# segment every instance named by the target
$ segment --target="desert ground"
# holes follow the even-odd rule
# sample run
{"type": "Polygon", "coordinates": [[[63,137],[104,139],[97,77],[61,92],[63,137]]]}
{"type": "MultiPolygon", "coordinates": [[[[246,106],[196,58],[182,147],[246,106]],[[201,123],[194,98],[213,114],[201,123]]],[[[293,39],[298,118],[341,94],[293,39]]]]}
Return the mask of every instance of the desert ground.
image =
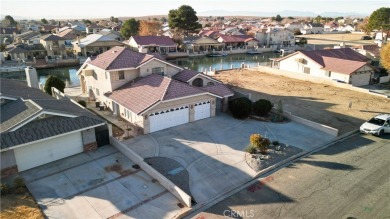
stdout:
{"type": "Polygon", "coordinates": [[[360,45],[375,44],[373,40],[361,40],[361,36],[366,36],[366,34],[360,34],[344,33],[342,34],[317,34],[301,35],[298,37],[304,37],[308,39],[308,44],[311,45],[337,45],[343,42],[347,45],[351,46],[352,45],[360,45]]]}
{"type": "Polygon", "coordinates": [[[283,104],[284,111],[292,112],[295,115],[323,124],[339,129],[339,135],[358,129],[363,122],[380,113],[390,113],[390,99],[375,96],[363,93],[340,88],[293,79],[280,76],[276,76],[260,72],[245,70],[241,71],[237,70],[223,71],[213,77],[231,86],[233,90],[245,93],[251,93],[251,98],[253,102],[259,99],[268,99],[274,103],[281,99],[283,104]],[[351,109],[349,106],[351,101],[351,109]]]}

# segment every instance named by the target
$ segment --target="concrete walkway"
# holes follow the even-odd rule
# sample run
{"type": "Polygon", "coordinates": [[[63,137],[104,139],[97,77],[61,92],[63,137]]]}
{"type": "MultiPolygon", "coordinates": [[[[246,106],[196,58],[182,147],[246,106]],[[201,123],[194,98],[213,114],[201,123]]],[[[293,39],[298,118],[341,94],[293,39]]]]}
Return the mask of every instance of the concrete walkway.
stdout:
{"type": "Polygon", "coordinates": [[[311,150],[331,140],[334,137],[294,122],[279,124],[262,122],[251,120],[237,120],[224,113],[215,117],[206,119],[160,131],[150,134],[123,141],[124,145],[125,144],[144,158],[156,156],[163,157],[167,157],[175,160],[181,164],[189,173],[190,179],[190,189],[194,198],[197,203],[204,203],[212,198],[229,190],[251,179],[256,173],[246,163],[243,150],[249,145],[249,136],[254,133],[259,133],[273,140],[298,147],[304,150],[311,150]]]}
{"type": "Polygon", "coordinates": [[[143,171],[134,167],[132,162],[125,156],[112,146],[99,147],[97,151],[79,154],[22,172],[21,175],[25,178],[27,187],[32,194],[43,211],[47,218],[172,218],[182,213],[187,207],[181,208],[185,204],[179,204],[180,202],[162,186],[143,171]]]}

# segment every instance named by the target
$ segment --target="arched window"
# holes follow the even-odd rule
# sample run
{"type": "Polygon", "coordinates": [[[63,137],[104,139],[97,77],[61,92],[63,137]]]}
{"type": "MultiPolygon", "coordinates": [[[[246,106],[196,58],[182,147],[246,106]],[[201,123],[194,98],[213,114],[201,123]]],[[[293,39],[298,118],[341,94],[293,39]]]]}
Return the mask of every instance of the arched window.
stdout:
{"type": "Polygon", "coordinates": [[[199,78],[195,78],[197,79],[193,80],[192,85],[198,87],[203,87],[203,79],[199,78]]]}

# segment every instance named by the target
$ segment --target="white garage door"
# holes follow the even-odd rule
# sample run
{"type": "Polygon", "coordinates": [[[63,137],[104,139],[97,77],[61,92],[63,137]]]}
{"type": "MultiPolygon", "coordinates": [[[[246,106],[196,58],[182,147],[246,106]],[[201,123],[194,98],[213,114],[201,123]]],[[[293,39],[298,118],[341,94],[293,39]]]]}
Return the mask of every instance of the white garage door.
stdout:
{"type": "Polygon", "coordinates": [[[83,146],[82,141],[81,132],[76,132],[78,133],[70,134],[45,141],[28,145],[18,148],[14,149],[15,156],[19,172],[35,167],[58,160],[75,154],[83,152],[83,146]]]}
{"type": "Polygon", "coordinates": [[[168,128],[179,125],[184,124],[189,122],[189,107],[187,106],[180,106],[182,107],[177,107],[167,110],[156,112],[152,114],[149,115],[150,121],[150,132],[153,132],[168,128]]]}
{"type": "Polygon", "coordinates": [[[198,120],[208,118],[210,117],[210,111],[211,104],[210,106],[210,101],[204,101],[206,102],[202,102],[195,104],[195,109],[194,107],[195,113],[194,119],[195,121],[198,120]]]}
{"type": "Polygon", "coordinates": [[[370,78],[371,74],[369,73],[367,74],[353,74],[352,77],[351,83],[353,86],[357,86],[368,85],[370,81],[370,78]]]}

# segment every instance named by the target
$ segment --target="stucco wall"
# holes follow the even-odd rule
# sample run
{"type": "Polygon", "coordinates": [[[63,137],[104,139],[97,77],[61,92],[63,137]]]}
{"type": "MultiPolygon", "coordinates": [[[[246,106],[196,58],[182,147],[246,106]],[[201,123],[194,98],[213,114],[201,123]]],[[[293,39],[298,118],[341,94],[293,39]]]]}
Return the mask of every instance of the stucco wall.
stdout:
{"type": "Polygon", "coordinates": [[[92,143],[95,143],[96,141],[95,130],[93,127],[92,129],[88,129],[81,132],[83,144],[84,145],[92,143]]]}
{"type": "Polygon", "coordinates": [[[0,161],[1,159],[1,169],[3,169],[14,166],[16,165],[16,161],[14,153],[14,150],[7,150],[9,151],[0,152],[1,154],[0,161]]]}

